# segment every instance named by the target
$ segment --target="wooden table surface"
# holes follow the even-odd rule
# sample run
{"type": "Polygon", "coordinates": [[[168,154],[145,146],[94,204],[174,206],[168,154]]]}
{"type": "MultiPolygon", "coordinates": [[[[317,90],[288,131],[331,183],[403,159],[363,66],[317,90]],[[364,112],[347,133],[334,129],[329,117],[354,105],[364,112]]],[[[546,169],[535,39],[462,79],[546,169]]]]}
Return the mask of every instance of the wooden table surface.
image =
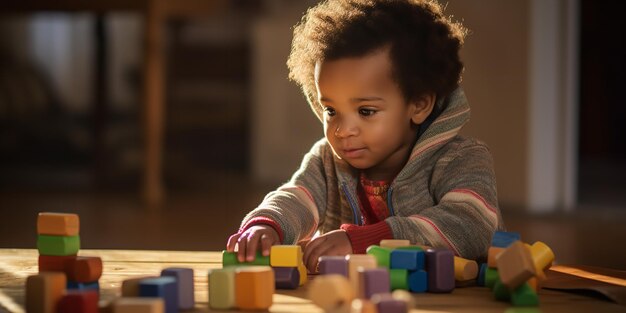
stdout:
{"type": "MultiPolygon", "coordinates": [[[[79,256],[98,256],[102,258],[104,267],[103,274],[99,281],[101,290],[101,306],[120,295],[120,285],[123,280],[134,277],[160,274],[161,269],[174,266],[194,268],[195,274],[196,309],[190,312],[209,312],[207,274],[208,269],[221,268],[221,252],[152,251],[130,250],[81,250],[79,256]]],[[[24,312],[24,290],[26,276],[37,273],[37,249],[0,249],[0,312],[24,312]]],[[[502,312],[512,306],[508,303],[495,301],[489,288],[479,287],[456,288],[451,294],[414,294],[418,306],[410,312],[502,312]]],[[[543,289],[540,293],[540,312],[626,312],[626,308],[605,300],[574,294],[543,289]]],[[[296,290],[278,290],[274,297],[274,305],[270,308],[269,312],[323,312],[306,298],[308,283],[296,290]]],[[[309,279],[316,279],[313,275],[309,279]]]]}

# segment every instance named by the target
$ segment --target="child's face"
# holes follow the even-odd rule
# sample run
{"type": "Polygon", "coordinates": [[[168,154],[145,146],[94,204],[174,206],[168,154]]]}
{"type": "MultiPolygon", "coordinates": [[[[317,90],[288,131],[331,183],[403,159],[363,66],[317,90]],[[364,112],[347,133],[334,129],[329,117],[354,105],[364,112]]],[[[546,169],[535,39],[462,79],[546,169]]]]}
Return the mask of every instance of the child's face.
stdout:
{"type": "MultiPolygon", "coordinates": [[[[355,168],[362,170],[369,179],[393,179],[406,163],[417,134],[415,124],[422,123],[432,109],[432,102],[429,108],[423,108],[423,100],[407,103],[397,83],[392,78],[390,62],[387,48],[363,57],[346,58],[318,63],[316,67],[316,79],[318,98],[324,109],[324,127],[325,135],[335,154],[355,168]]],[[[434,104],[434,97],[429,98],[434,104]]]]}

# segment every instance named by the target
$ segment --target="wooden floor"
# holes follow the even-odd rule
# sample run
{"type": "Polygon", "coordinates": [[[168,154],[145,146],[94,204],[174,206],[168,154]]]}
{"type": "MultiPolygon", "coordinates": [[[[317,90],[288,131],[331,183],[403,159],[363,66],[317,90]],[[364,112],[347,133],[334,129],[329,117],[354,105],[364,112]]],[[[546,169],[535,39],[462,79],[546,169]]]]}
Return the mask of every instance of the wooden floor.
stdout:
{"type": "MultiPolygon", "coordinates": [[[[237,179],[229,181],[220,181],[220,186],[207,186],[206,191],[175,191],[170,193],[165,203],[160,207],[145,207],[134,191],[122,192],[50,192],[0,191],[0,248],[36,248],[36,218],[38,212],[46,211],[79,213],[81,220],[81,246],[86,249],[192,250],[197,251],[220,250],[224,248],[228,236],[237,229],[243,216],[260,202],[265,194],[275,186],[261,186],[237,179]]],[[[503,207],[503,216],[508,230],[519,232],[525,242],[543,241],[554,249],[556,256],[556,263],[593,265],[626,270],[626,250],[623,243],[626,238],[626,208],[609,210],[589,208],[582,208],[573,212],[538,216],[518,213],[523,210],[514,210],[503,207]]]]}

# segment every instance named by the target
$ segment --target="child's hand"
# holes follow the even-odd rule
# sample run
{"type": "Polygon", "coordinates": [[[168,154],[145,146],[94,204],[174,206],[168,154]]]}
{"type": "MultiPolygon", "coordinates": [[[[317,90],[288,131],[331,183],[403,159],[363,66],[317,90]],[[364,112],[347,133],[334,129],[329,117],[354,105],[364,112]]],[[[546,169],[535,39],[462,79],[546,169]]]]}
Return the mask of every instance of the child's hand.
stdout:
{"type": "Polygon", "coordinates": [[[275,229],[267,225],[255,225],[240,233],[236,233],[229,238],[227,245],[227,251],[231,252],[235,251],[235,246],[239,247],[237,253],[239,262],[250,262],[254,260],[256,256],[256,252],[259,247],[259,241],[263,257],[264,256],[268,256],[272,245],[280,244],[279,236],[275,229]]]}
{"type": "Polygon", "coordinates": [[[320,256],[333,255],[346,255],[352,253],[352,245],[345,231],[343,230],[334,230],[311,240],[305,247],[304,256],[304,261],[309,273],[316,273],[317,271],[318,260],[320,256]]]}

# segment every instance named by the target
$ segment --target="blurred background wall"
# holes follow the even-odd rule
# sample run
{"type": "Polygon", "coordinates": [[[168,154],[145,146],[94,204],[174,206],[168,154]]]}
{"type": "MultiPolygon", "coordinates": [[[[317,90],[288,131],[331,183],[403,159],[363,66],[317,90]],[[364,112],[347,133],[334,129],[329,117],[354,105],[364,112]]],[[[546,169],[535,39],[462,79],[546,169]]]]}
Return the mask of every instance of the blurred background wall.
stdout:
{"type": "MultiPolygon", "coordinates": [[[[470,29],[462,55],[465,65],[463,84],[472,108],[472,117],[463,134],[481,139],[489,145],[495,158],[500,203],[503,210],[549,212],[601,206],[622,209],[626,206],[623,177],[626,173],[625,110],[618,91],[623,81],[624,22],[610,15],[617,11],[589,0],[492,0],[474,1],[450,0],[445,11],[470,29]]],[[[142,16],[131,13],[112,13],[101,16],[86,13],[3,14],[0,23],[0,191],[60,190],[107,190],[136,191],[140,183],[142,138],[140,97],[142,16]],[[94,86],[96,41],[104,44],[106,93],[94,86]],[[103,136],[94,135],[94,101],[103,96],[107,106],[107,120],[103,136]],[[96,163],[105,168],[94,174],[96,163]]],[[[202,193],[214,180],[232,176],[274,186],[288,179],[314,141],[322,136],[321,125],[312,113],[297,87],[287,79],[286,63],[293,26],[313,1],[257,1],[230,1],[228,10],[210,18],[174,19],[165,24],[167,65],[164,166],[164,181],[168,192],[187,191],[202,193]]]]}

